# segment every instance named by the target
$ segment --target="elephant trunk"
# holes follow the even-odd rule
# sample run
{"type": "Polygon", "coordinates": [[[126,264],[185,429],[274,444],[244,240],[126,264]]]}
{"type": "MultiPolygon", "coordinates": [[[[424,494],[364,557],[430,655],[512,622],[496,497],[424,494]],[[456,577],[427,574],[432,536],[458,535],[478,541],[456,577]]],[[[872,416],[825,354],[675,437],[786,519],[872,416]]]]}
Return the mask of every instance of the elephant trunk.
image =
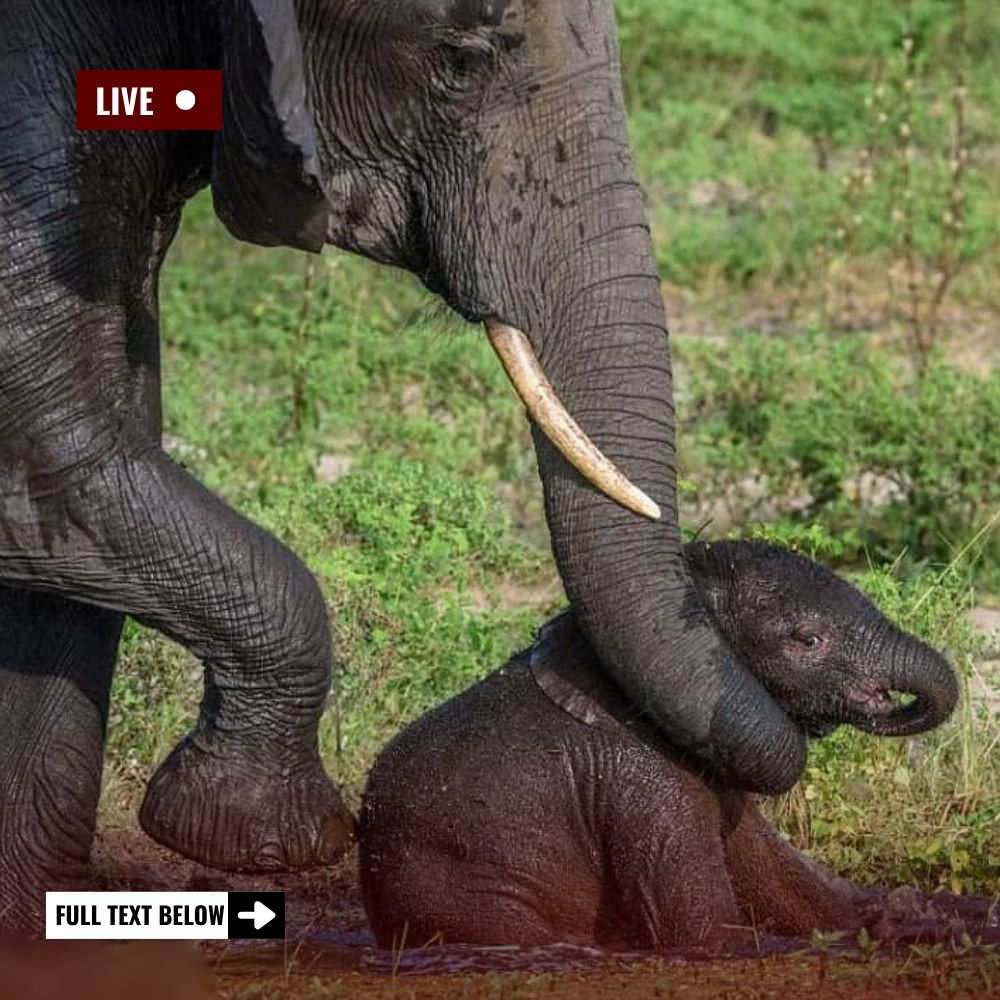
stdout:
{"type": "Polygon", "coordinates": [[[805,740],[761,685],[727,650],[698,597],[683,555],[677,516],[671,373],[662,295],[644,206],[630,155],[611,3],[500,3],[491,9],[524,14],[511,22],[516,41],[505,59],[510,75],[502,105],[485,109],[477,120],[477,136],[446,169],[410,174],[402,196],[413,200],[415,223],[401,236],[412,268],[466,318],[483,322],[529,410],[554,555],[578,621],[608,673],[672,744],[731,786],[774,794],[792,786],[805,762],[805,740]]]}
{"type": "Polygon", "coordinates": [[[734,657],[714,629],[694,587],[683,553],[677,519],[676,470],[670,363],[662,296],[639,189],[631,175],[621,177],[625,146],[623,121],[612,180],[590,198],[585,218],[603,220],[600,231],[584,233],[578,252],[548,274],[550,319],[556,328],[532,339],[541,367],[564,408],[606,459],[663,514],[659,520],[633,512],[587,481],[564,448],[536,423],[533,433],[555,558],[580,625],[609,673],[668,739],[728,784],[765,793],[783,792],[795,782],[805,759],[802,736],[754,677],[734,657]]]}
{"type": "Polygon", "coordinates": [[[888,688],[881,688],[882,696],[866,719],[858,727],[877,735],[905,736],[927,731],[941,725],[954,710],[959,694],[959,684],[954,670],[945,658],[934,650],[910,636],[893,629],[886,640],[889,650],[887,658],[889,665],[888,688]],[[891,694],[912,696],[912,700],[904,705],[892,700],[891,694]]]}

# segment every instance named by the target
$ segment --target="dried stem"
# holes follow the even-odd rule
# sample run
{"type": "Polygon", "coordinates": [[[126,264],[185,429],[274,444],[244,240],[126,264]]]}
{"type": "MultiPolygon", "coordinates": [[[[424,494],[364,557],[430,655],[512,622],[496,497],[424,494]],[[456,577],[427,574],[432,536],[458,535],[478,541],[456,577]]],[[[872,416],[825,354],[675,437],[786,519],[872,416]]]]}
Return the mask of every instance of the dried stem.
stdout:
{"type": "Polygon", "coordinates": [[[293,362],[291,427],[294,434],[300,434],[304,428],[308,406],[308,390],[310,359],[310,323],[314,294],[318,257],[310,257],[303,278],[301,309],[294,336],[294,355],[293,362]]]}
{"type": "Polygon", "coordinates": [[[903,75],[898,134],[898,148],[902,206],[901,213],[901,250],[906,278],[909,309],[908,317],[914,354],[919,374],[925,372],[930,346],[921,316],[920,287],[916,249],[915,230],[916,226],[913,181],[914,140],[913,136],[915,69],[915,41],[909,30],[902,41],[903,59],[903,75]]]}
{"type": "MultiPolygon", "coordinates": [[[[960,267],[959,241],[965,222],[964,199],[964,182],[969,153],[967,146],[966,123],[968,93],[966,72],[960,56],[955,71],[955,79],[952,95],[953,127],[949,164],[949,186],[946,211],[943,216],[943,233],[941,250],[936,263],[936,275],[927,314],[926,326],[935,340],[939,331],[941,305],[960,267]]],[[[961,0],[959,10],[960,51],[966,52],[967,34],[966,4],[961,0]]]]}

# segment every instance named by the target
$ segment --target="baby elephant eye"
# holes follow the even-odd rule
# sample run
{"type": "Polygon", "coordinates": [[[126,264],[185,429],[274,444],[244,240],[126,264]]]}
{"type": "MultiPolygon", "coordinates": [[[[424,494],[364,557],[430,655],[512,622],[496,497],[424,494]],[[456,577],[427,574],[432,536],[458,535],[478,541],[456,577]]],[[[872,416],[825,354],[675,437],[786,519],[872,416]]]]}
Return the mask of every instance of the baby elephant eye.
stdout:
{"type": "Polygon", "coordinates": [[[473,36],[468,36],[461,41],[454,41],[445,45],[445,56],[447,63],[454,74],[463,78],[471,77],[486,67],[493,61],[495,54],[494,48],[484,39],[473,36]]]}
{"type": "Polygon", "coordinates": [[[448,47],[446,51],[448,61],[453,70],[460,75],[465,76],[473,74],[485,66],[489,59],[491,54],[490,50],[472,46],[453,45],[448,47]]]}
{"type": "Polygon", "coordinates": [[[821,643],[821,639],[817,634],[807,634],[801,635],[797,637],[800,644],[805,647],[811,649],[818,647],[821,643]]]}

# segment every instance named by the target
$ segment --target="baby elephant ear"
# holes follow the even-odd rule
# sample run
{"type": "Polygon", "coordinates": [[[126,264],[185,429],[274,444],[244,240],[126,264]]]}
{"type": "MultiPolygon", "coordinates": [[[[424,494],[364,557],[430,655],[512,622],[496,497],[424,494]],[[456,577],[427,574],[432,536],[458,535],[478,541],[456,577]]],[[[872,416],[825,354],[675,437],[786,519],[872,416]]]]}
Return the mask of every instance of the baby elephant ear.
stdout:
{"type": "Polygon", "coordinates": [[[237,238],[265,245],[285,245],[316,251],[326,242],[327,208],[320,184],[315,127],[307,102],[301,41],[292,0],[226,0],[220,7],[220,26],[223,36],[223,67],[224,104],[223,129],[215,139],[212,168],[212,187],[216,213],[237,238]]]}
{"type": "Polygon", "coordinates": [[[552,703],[582,724],[610,732],[621,733],[624,727],[612,710],[617,707],[620,713],[627,711],[627,704],[621,694],[598,670],[592,651],[584,639],[571,613],[567,612],[550,621],[541,629],[537,641],[527,654],[531,674],[538,687],[552,703]]]}

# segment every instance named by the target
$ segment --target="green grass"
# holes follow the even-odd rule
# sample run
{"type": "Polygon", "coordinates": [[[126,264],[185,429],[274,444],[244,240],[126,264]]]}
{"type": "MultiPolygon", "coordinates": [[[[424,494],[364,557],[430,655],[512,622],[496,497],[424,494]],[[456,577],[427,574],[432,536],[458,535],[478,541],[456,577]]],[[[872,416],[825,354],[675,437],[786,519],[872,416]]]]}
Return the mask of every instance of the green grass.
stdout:
{"type": "MultiPolygon", "coordinates": [[[[892,617],[950,652],[966,677],[980,653],[963,617],[975,593],[1000,592],[996,533],[980,531],[1000,507],[996,476],[1000,391],[988,346],[996,324],[998,175],[993,127],[1000,105],[999,47],[989,3],[966,0],[964,30],[957,3],[886,4],[756,0],[620,0],[632,130],[669,302],[691,337],[677,342],[681,459],[688,527],[715,516],[709,534],[753,527],[855,572],[892,617]],[[926,293],[941,262],[954,270],[936,352],[923,365],[913,350],[904,240],[909,230],[913,273],[926,293]],[[951,245],[941,213],[948,203],[948,143],[955,126],[950,94],[959,67],[968,79],[965,137],[972,153],[962,182],[964,226],[951,245]],[[878,508],[857,501],[850,484],[865,476],[903,475],[903,498],[878,508]],[[901,220],[899,127],[905,118],[913,129],[912,224],[901,220]],[[907,71],[900,38],[913,10],[912,114],[900,111],[907,71]],[[875,166],[869,183],[857,171],[866,149],[875,166]]],[[[224,235],[203,195],[190,204],[162,281],[166,422],[170,452],[211,488],[283,539],[306,560],[327,594],[342,667],[321,732],[328,767],[356,794],[375,752],[403,723],[502,663],[563,599],[550,557],[525,419],[483,337],[442,312],[410,277],[331,251],[321,259],[239,245],[224,235]]],[[[853,878],[988,891],[1000,873],[1000,727],[967,700],[956,718],[936,734],[909,741],[879,741],[845,731],[815,746],[806,779],[774,812],[792,839],[853,878]]],[[[167,640],[129,624],[114,689],[103,817],[130,823],[149,772],[195,718],[201,667],[167,640]]]]}
{"type": "Polygon", "coordinates": [[[794,338],[744,334],[731,336],[724,345],[708,341],[681,341],[676,354],[688,371],[681,401],[680,457],[693,487],[689,495],[702,512],[743,524],[762,518],[800,525],[816,524],[840,540],[839,560],[857,563],[869,558],[889,562],[901,555],[908,567],[946,563],[969,539],[975,539],[973,567],[983,586],[1000,591],[1000,531],[983,530],[1000,509],[1000,479],[994,474],[1000,447],[1000,367],[983,373],[955,368],[939,354],[930,355],[922,377],[893,352],[872,345],[868,337],[811,332],[794,338]],[[719,511],[719,497],[726,497],[725,511],[719,511]]]}
{"type": "MultiPolygon", "coordinates": [[[[825,4],[802,0],[724,0],[708,5],[686,0],[619,0],[623,54],[639,170],[649,194],[659,262],[665,279],[679,288],[728,293],[753,284],[796,291],[772,306],[779,314],[827,314],[832,300],[847,294],[868,301],[883,288],[868,285],[899,258],[903,227],[896,215],[905,207],[900,174],[900,125],[908,121],[913,137],[914,234],[921,273],[935,270],[942,248],[954,117],[950,105],[957,72],[965,73],[967,90],[964,144],[969,150],[964,223],[955,251],[962,264],[955,294],[974,297],[997,276],[995,218],[1000,205],[1000,180],[994,166],[996,116],[1000,103],[1000,47],[988,0],[825,4]],[[871,180],[861,191],[851,185],[868,149],[871,180]],[[915,41],[912,69],[907,72],[901,40],[909,30],[915,41]],[[913,113],[904,112],[905,79],[912,79],[913,113]],[[843,289],[845,272],[863,286],[843,289]],[[874,274],[866,257],[881,262],[874,274]]],[[[899,313],[901,304],[879,305],[884,313],[899,313]]],[[[738,311],[720,309],[739,326],[738,311]]]]}

